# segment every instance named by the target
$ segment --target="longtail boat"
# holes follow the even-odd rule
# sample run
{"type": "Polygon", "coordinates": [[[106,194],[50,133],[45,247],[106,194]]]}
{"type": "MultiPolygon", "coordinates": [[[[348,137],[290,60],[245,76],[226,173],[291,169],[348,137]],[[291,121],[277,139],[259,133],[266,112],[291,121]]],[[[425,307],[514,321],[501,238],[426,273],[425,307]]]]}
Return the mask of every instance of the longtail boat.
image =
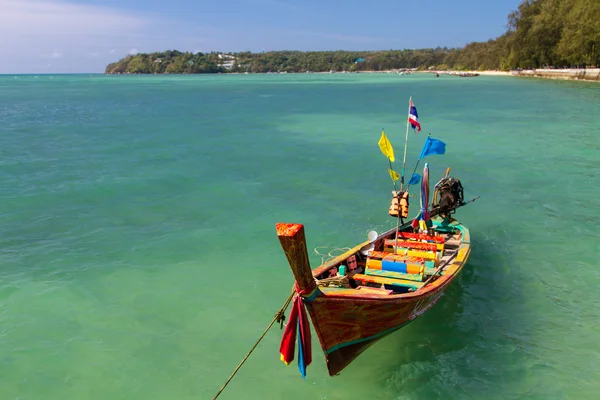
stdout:
{"type": "MultiPolygon", "coordinates": [[[[425,164],[421,186],[421,208],[417,217],[405,223],[408,212],[408,185],[399,191],[394,191],[391,205],[388,213],[399,220],[397,226],[381,234],[371,231],[366,240],[342,254],[327,261],[313,270],[310,266],[303,224],[291,223],[276,223],[277,234],[295,279],[295,293],[293,305],[280,347],[282,361],[288,364],[294,359],[296,335],[298,335],[298,364],[303,377],[311,360],[310,330],[306,310],[309,315],[324,353],[329,375],[337,375],[363,352],[379,340],[403,327],[425,313],[439,301],[447,289],[460,273],[468,259],[471,249],[469,229],[453,217],[457,209],[475,200],[464,201],[462,182],[449,175],[450,168],[435,186],[431,207],[429,207],[429,164],[425,164]]],[[[420,159],[429,154],[442,154],[446,151],[443,142],[428,137],[420,159]]],[[[393,162],[393,151],[383,131],[379,148],[393,162]]],[[[390,168],[393,181],[395,176],[390,168]]]]}

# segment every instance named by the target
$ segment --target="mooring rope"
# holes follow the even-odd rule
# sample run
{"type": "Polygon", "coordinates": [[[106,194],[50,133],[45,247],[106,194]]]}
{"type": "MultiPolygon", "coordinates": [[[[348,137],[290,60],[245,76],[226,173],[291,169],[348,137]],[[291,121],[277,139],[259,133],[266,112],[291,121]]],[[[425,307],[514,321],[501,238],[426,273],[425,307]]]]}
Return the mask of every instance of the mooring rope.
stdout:
{"type": "Polygon", "coordinates": [[[261,341],[272,326],[276,322],[280,323],[280,327],[283,328],[283,324],[285,320],[285,311],[289,305],[293,298],[296,293],[295,289],[292,289],[292,292],[280,310],[276,313],[274,318],[257,341],[244,358],[235,369],[227,380],[212,399],[214,400],[218,397],[233,378],[238,371],[246,361],[257,346],[261,341]]]}
{"type": "Polygon", "coordinates": [[[321,248],[323,249],[327,249],[330,247],[326,246],[319,246],[314,248],[314,252],[318,255],[321,256],[321,264],[324,264],[325,262],[326,257],[329,257],[328,261],[336,257],[336,255],[332,255],[331,253],[335,251],[339,251],[341,255],[342,254],[346,251],[351,249],[349,247],[339,248],[334,248],[326,254],[324,254],[320,253],[317,249],[321,248]]]}

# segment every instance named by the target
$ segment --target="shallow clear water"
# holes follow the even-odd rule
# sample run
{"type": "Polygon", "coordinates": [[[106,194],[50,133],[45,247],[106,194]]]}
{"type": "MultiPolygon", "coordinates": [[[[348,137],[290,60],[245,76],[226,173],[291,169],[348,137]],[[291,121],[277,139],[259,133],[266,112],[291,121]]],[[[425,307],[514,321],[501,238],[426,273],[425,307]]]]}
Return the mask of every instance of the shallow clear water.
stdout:
{"type": "MultiPolygon", "coordinates": [[[[424,130],[417,136],[411,133],[407,164],[411,170],[427,133],[448,143],[446,155],[428,157],[433,182],[449,165],[465,186],[465,197],[482,197],[456,214],[471,230],[473,250],[466,268],[438,305],[417,321],[373,346],[337,377],[328,377],[316,338],[306,381],[294,366],[284,367],[278,354],[281,331],[274,327],[219,398],[358,399],[501,399],[594,398],[600,387],[600,352],[598,320],[600,273],[593,255],[600,251],[598,227],[600,205],[597,172],[600,161],[600,85],[500,77],[464,78],[373,74],[306,75],[118,76],[0,76],[0,251],[0,399],[211,399],[256,340],[289,293],[293,280],[275,233],[275,222],[304,222],[309,247],[325,246],[321,253],[361,242],[371,228],[381,232],[394,224],[387,214],[392,187],[385,158],[376,146],[383,127],[401,159],[408,99],[412,94],[424,130]]],[[[322,259],[313,251],[311,261],[315,267],[322,259]]]]}

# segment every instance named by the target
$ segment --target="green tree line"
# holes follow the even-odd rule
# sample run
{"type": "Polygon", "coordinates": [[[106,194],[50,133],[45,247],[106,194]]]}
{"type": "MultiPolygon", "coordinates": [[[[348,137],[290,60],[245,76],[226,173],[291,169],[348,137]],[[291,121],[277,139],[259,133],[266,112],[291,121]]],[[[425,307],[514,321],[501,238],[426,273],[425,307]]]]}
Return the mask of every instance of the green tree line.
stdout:
{"type": "Polygon", "coordinates": [[[393,69],[412,68],[442,64],[446,56],[454,50],[443,48],[435,49],[372,51],[356,52],[352,51],[324,51],[320,52],[278,51],[258,53],[243,52],[225,55],[226,58],[219,58],[220,52],[202,53],[184,53],[174,50],[145,54],[130,55],[119,61],[107,66],[106,73],[141,73],[145,74],[162,73],[189,73],[244,72],[262,73],[271,72],[301,72],[312,71],[316,72],[331,71],[377,71],[393,69]],[[226,68],[227,61],[233,62],[230,68],[226,68]]]}
{"type": "Polygon", "coordinates": [[[276,72],[379,71],[395,69],[429,68],[463,70],[506,70],[520,68],[600,66],[600,0],[524,0],[517,9],[508,15],[507,31],[497,38],[484,42],[473,42],[462,48],[445,48],[406,50],[366,51],[279,51],[256,53],[246,52],[236,53],[223,57],[220,52],[200,53],[191,53],[172,50],[147,54],[132,55],[107,66],[105,73],[141,73],[145,74],[164,73],[185,73],[250,72],[257,73],[276,72]]]}

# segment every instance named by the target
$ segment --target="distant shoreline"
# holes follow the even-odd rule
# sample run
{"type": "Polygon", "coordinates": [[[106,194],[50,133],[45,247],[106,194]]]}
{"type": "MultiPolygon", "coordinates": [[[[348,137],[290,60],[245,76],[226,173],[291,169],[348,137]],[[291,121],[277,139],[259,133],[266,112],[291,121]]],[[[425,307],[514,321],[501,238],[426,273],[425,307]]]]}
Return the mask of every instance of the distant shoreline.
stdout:
{"type": "MultiPolygon", "coordinates": [[[[462,73],[466,74],[484,76],[526,77],[530,77],[554,80],[566,80],[588,82],[600,82],[600,68],[589,68],[585,69],[541,69],[514,71],[488,70],[481,71],[475,70],[460,71],[456,70],[406,70],[411,74],[433,74],[457,76],[462,73]]],[[[398,74],[403,71],[395,70],[371,71],[365,71],[347,72],[345,73],[392,74],[398,74]]],[[[317,74],[327,74],[330,72],[310,72],[317,74]]],[[[344,72],[333,72],[339,74],[344,72]]]]}
{"type": "MultiPolygon", "coordinates": [[[[433,74],[437,73],[440,75],[451,75],[456,76],[461,73],[468,74],[473,74],[489,76],[512,76],[511,72],[506,71],[492,70],[481,71],[471,70],[464,71],[452,70],[407,70],[411,74],[433,74]]],[[[345,72],[347,73],[359,73],[382,74],[397,74],[402,71],[396,70],[382,70],[380,71],[367,71],[345,72]]],[[[310,72],[317,74],[327,74],[330,72],[310,72]]],[[[344,72],[333,72],[339,74],[344,72]]]]}
{"type": "Polygon", "coordinates": [[[537,69],[513,71],[510,74],[514,76],[540,78],[546,79],[580,81],[589,82],[600,82],[600,68],[576,68],[572,69],[537,69]]]}
{"type": "MultiPolygon", "coordinates": [[[[434,74],[456,76],[460,76],[460,74],[487,76],[528,77],[556,80],[567,80],[589,82],[600,82],[600,68],[588,68],[586,69],[539,69],[514,71],[488,70],[481,71],[477,70],[422,70],[410,69],[400,70],[396,69],[388,70],[371,71],[367,70],[359,71],[319,71],[291,72],[231,72],[225,73],[222,75],[243,75],[248,74],[252,75],[285,74],[301,75],[308,74],[380,74],[434,74]]],[[[205,75],[222,74],[220,73],[185,74],[171,74],[167,73],[157,74],[137,74],[123,73],[109,74],[105,73],[105,75],[205,75]]]]}
{"type": "Polygon", "coordinates": [[[437,73],[441,75],[451,75],[468,74],[472,75],[493,76],[511,76],[510,72],[497,70],[487,70],[483,71],[471,70],[462,71],[452,70],[428,70],[426,71],[416,71],[419,73],[437,73]]]}
{"type": "Polygon", "coordinates": [[[485,70],[487,71],[443,71],[439,70],[425,71],[416,71],[422,73],[454,74],[462,72],[472,74],[478,74],[482,76],[500,76],[529,77],[556,80],[565,80],[589,82],[600,82],[600,68],[574,68],[572,69],[538,69],[513,71],[485,70]]]}

